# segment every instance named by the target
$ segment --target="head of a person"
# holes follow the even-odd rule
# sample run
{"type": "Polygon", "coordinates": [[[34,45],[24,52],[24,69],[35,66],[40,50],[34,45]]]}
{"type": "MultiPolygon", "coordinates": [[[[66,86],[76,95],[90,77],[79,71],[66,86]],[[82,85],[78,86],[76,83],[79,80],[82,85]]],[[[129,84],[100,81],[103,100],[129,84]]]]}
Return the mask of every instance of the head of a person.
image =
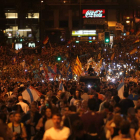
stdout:
{"type": "Polygon", "coordinates": [[[22,96],[18,96],[18,101],[21,102],[23,101],[23,97],[22,96]]]}
{"type": "Polygon", "coordinates": [[[88,108],[88,101],[83,100],[81,106],[83,109],[87,110],[88,108]]]}
{"type": "Polygon", "coordinates": [[[61,109],[65,107],[65,105],[64,101],[61,101],[60,103],[60,107],[61,109]]]}
{"type": "Polygon", "coordinates": [[[76,90],[74,96],[75,99],[80,99],[81,97],[79,90],[76,90]]]}
{"type": "Polygon", "coordinates": [[[21,121],[21,114],[19,112],[15,112],[14,117],[14,121],[18,123],[21,121]]]}
{"type": "Polygon", "coordinates": [[[136,110],[136,114],[137,118],[139,118],[140,120],[140,107],[137,107],[136,110]]]}
{"type": "Polygon", "coordinates": [[[57,93],[58,96],[61,96],[62,92],[62,90],[59,90],[57,93]]]}
{"type": "Polygon", "coordinates": [[[129,133],[130,127],[130,123],[127,121],[123,121],[120,126],[120,131],[122,135],[127,136],[129,133]]]}
{"type": "Polygon", "coordinates": [[[105,94],[105,96],[106,100],[110,100],[112,95],[110,91],[107,91],[105,94]]]}
{"type": "Polygon", "coordinates": [[[14,121],[14,113],[12,111],[9,115],[9,123],[14,121]]]}
{"type": "Polygon", "coordinates": [[[7,118],[6,113],[5,115],[2,111],[0,114],[0,123],[2,123],[6,124],[6,120],[7,118]]]}
{"type": "Polygon", "coordinates": [[[89,68],[92,68],[92,65],[89,65],[89,68]]]}
{"type": "Polygon", "coordinates": [[[93,97],[93,99],[89,99],[88,102],[88,107],[91,111],[95,111],[96,109],[96,101],[93,97]]]}
{"type": "Polygon", "coordinates": [[[46,108],[45,115],[47,119],[50,119],[52,116],[52,112],[51,108],[47,107],[49,108],[46,108]]]}
{"type": "Polygon", "coordinates": [[[41,106],[45,106],[45,97],[41,97],[40,100],[40,102],[41,106]]]}
{"type": "Polygon", "coordinates": [[[8,113],[6,105],[2,105],[1,108],[1,112],[5,114],[7,114],[8,113]]]}
{"type": "Polygon", "coordinates": [[[62,117],[60,113],[54,113],[52,117],[52,122],[53,120],[54,126],[57,130],[58,129],[60,128],[61,124],[62,117]]]}
{"type": "Polygon", "coordinates": [[[32,102],[30,106],[30,110],[33,114],[34,113],[37,111],[37,104],[34,102],[32,102]]]}
{"type": "Polygon", "coordinates": [[[114,113],[117,114],[121,114],[121,109],[120,104],[116,104],[114,108],[114,113]]]}
{"type": "Polygon", "coordinates": [[[74,135],[76,138],[80,138],[83,137],[84,133],[85,133],[84,128],[83,122],[80,120],[78,120],[74,122],[72,126],[72,128],[74,135]]]}
{"type": "Polygon", "coordinates": [[[88,88],[86,86],[84,89],[84,93],[88,93],[88,88]]]}
{"type": "Polygon", "coordinates": [[[66,106],[64,108],[64,115],[67,116],[69,115],[69,108],[70,107],[66,106]]]}
{"type": "Polygon", "coordinates": [[[76,106],[72,105],[69,107],[69,111],[74,112],[76,112],[77,109],[76,106]]]}
{"type": "Polygon", "coordinates": [[[128,98],[129,94],[128,91],[124,91],[123,96],[126,98],[128,98]]]}
{"type": "Polygon", "coordinates": [[[140,96],[137,101],[137,102],[136,106],[139,107],[140,107],[140,96]]]}
{"type": "Polygon", "coordinates": [[[115,124],[117,128],[120,128],[121,122],[122,124],[123,118],[119,115],[114,115],[113,118],[115,124]]]}

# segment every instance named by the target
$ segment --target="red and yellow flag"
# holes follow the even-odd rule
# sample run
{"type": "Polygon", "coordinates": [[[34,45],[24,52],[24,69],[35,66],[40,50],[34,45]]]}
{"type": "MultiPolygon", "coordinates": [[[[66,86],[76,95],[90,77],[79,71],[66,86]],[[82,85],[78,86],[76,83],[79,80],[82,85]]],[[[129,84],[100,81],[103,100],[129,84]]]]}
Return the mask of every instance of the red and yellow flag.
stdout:
{"type": "Polygon", "coordinates": [[[78,57],[78,55],[76,61],[73,71],[77,76],[80,76],[82,72],[82,65],[78,57]]]}
{"type": "Polygon", "coordinates": [[[137,48],[134,48],[134,49],[130,51],[130,55],[131,55],[137,52],[137,48]]]}
{"type": "Polygon", "coordinates": [[[138,39],[134,41],[133,44],[140,42],[140,40],[138,39]]]}
{"type": "Polygon", "coordinates": [[[113,53],[111,57],[111,61],[115,60],[114,59],[115,53],[113,53]]]}
{"type": "Polygon", "coordinates": [[[48,35],[43,42],[44,45],[48,43],[49,39],[48,35]]]}

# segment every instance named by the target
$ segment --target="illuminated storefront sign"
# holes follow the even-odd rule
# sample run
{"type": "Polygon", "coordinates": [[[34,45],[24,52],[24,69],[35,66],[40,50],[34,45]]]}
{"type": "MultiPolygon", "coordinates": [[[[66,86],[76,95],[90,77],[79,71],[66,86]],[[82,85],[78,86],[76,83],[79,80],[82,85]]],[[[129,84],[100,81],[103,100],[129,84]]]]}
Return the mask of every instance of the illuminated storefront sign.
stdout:
{"type": "Polygon", "coordinates": [[[96,36],[96,30],[73,30],[72,32],[72,36],[80,36],[78,37],[83,36],[96,36]]]}
{"type": "Polygon", "coordinates": [[[83,12],[83,18],[105,18],[105,9],[98,9],[100,10],[96,9],[97,10],[91,9],[84,9],[83,12]]]}

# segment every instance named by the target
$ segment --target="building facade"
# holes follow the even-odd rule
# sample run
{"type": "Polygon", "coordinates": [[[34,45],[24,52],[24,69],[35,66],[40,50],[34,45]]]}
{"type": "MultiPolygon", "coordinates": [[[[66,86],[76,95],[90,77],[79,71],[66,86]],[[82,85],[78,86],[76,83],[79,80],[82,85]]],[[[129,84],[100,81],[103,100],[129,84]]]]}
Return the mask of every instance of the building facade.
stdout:
{"type": "Polygon", "coordinates": [[[24,0],[7,0],[3,1],[5,9],[5,13],[7,22],[7,27],[5,31],[11,41],[11,42],[13,38],[26,39],[34,39],[38,41],[42,41],[47,35],[54,44],[55,42],[60,43],[66,42],[71,39],[72,30],[78,30],[82,29],[91,30],[95,30],[99,33],[106,31],[110,31],[113,34],[118,34],[121,32],[129,32],[133,29],[136,32],[140,28],[139,22],[140,12],[139,8],[140,2],[137,0],[79,0],[30,0],[32,1],[24,0]]]}

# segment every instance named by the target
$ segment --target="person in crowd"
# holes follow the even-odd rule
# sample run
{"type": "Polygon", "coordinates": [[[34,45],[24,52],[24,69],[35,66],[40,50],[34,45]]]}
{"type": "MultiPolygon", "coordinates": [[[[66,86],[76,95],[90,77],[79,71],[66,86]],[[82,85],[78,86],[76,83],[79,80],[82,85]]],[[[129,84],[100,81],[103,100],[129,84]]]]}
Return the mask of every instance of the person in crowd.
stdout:
{"type": "Polygon", "coordinates": [[[112,96],[110,91],[107,91],[105,94],[105,99],[100,105],[99,112],[101,112],[104,108],[104,103],[106,102],[110,102],[111,98],[111,96],[112,96]]]}
{"type": "Polygon", "coordinates": [[[108,121],[106,124],[106,129],[110,131],[107,131],[106,134],[107,139],[112,139],[116,136],[119,135],[120,126],[123,120],[123,118],[119,115],[114,115],[112,120],[108,121]]]}
{"type": "Polygon", "coordinates": [[[20,101],[16,104],[21,105],[22,109],[23,110],[25,114],[29,111],[29,106],[25,103],[23,101],[23,97],[22,96],[18,96],[18,101],[20,101]]]}
{"type": "Polygon", "coordinates": [[[42,106],[43,108],[45,105],[45,98],[46,97],[42,96],[41,95],[40,100],[39,113],[41,113],[42,106]]]}
{"type": "Polygon", "coordinates": [[[64,125],[65,126],[71,129],[73,128],[71,128],[72,126],[72,125],[75,121],[80,119],[80,118],[77,112],[76,106],[72,105],[69,107],[69,114],[66,118],[65,116],[64,125]]]}
{"type": "Polygon", "coordinates": [[[78,90],[76,90],[74,96],[70,101],[70,105],[74,105],[74,103],[78,100],[83,100],[81,98],[80,91],[78,90]]]}
{"type": "Polygon", "coordinates": [[[54,140],[52,139],[57,140],[67,140],[70,134],[70,129],[64,126],[61,126],[61,121],[62,117],[61,119],[61,114],[57,113],[54,113],[52,117],[53,123],[54,123],[54,127],[51,128],[45,131],[43,138],[43,140],[54,140]]]}
{"type": "Polygon", "coordinates": [[[10,123],[14,121],[14,112],[11,112],[9,115],[8,119],[8,123],[10,123]]]}
{"type": "Polygon", "coordinates": [[[78,120],[74,122],[72,126],[72,132],[68,139],[69,140],[98,140],[97,136],[95,136],[89,135],[89,134],[85,132],[83,122],[80,120],[78,120]]]}
{"type": "Polygon", "coordinates": [[[132,100],[130,99],[128,99],[129,94],[128,93],[126,90],[123,94],[124,98],[124,99],[121,100],[119,104],[120,104],[121,110],[121,114],[126,115],[127,115],[127,112],[130,107],[134,107],[134,104],[132,100]]]}
{"type": "MultiPolygon", "coordinates": [[[[44,133],[45,127],[45,122],[50,119],[51,119],[52,115],[52,113],[51,108],[45,108],[45,114],[43,113],[44,114],[40,119],[38,122],[37,126],[36,124],[36,129],[38,130],[42,130],[44,133]]],[[[47,124],[47,126],[48,126],[48,125],[47,124]]]]}
{"type": "Polygon", "coordinates": [[[120,134],[117,136],[112,139],[114,140],[131,140],[129,133],[130,127],[130,125],[128,121],[123,121],[120,127],[120,134]]]}
{"type": "Polygon", "coordinates": [[[129,108],[127,112],[127,120],[129,121],[130,125],[130,135],[132,140],[135,140],[135,134],[137,131],[139,127],[138,125],[139,123],[137,118],[136,117],[135,109],[133,108],[129,108]]]}
{"type": "Polygon", "coordinates": [[[59,105],[60,100],[62,92],[62,90],[59,90],[57,93],[57,95],[52,97],[52,103],[55,105],[59,105]]]}
{"type": "Polygon", "coordinates": [[[23,123],[20,122],[21,118],[21,117],[20,113],[16,112],[14,114],[14,121],[8,124],[8,127],[12,130],[13,134],[13,139],[15,140],[24,139],[22,140],[27,140],[26,136],[27,138],[26,130],[23,123]]]}
{"type": "Polygon", "coordinates": [[[30,140],[32,136],[34,136],[36,133],[36,126],[38,122],[41,117],[41,116],[37,110],[37,104],[34,102],[32,102],[30,106],[30,109],[28,113],[26,114],[25,115],[22,119],[22,121],[24,124],[26,128],[27,136],[27,140],[30,140]]]}
{"type": "Polygon", "coordinates": [[[103,117],[101,113],[97,113],[96,110],[96,100],[94,99],[89,99],[88,101],[88,105],[89,111],[82,116],[81,119],[83,121],[84,125],[84,130],[91,135],[97,136],[100,137],[102,127],[104,124],[103,117]]]}
{"type": "Polygon", "coordinates": [[[92,65],[90,65],[88,70],[88,74],[91,76],[94,76],[94,68],[93,70],[92,65]]]}
{"type": "Polygon", "coordinates": [[[6,114],[5,114],[1,112],[0,113],[0,137],[4,139],[5,140],[11,140],[13,136],[12,133],[11,129],[7,126],[6,122],[7,118],[6,114]]]}
{"type": "Polygon", "coordinates": [[[89,100],[88,89],[89,88],[85,88],[84,91],[84,92],[81,96],[82,100],[87,101],[89,100]]]}

